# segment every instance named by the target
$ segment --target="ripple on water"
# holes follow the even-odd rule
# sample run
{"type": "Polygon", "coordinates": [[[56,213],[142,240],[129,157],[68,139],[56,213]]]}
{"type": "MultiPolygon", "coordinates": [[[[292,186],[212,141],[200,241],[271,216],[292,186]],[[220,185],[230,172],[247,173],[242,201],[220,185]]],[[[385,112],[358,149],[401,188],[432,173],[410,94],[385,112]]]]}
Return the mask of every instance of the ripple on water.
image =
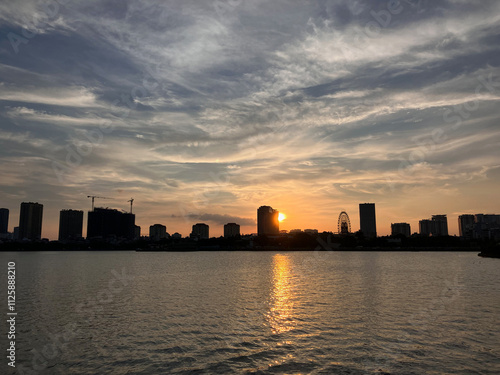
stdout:
{"type": "MultiPolygon", "coordinates": [[[[23,317],[17,327],[20,337],[19,359],[28,367],[35,349],[40,354],[49,340],[47,332],[59,335],[65,325],[75,322],[78,328],[63,350],[50,360],[42,374],[58,373],[79,374],[240,374],[442,374],[500,374],[499,344],[500,340],[500,294],[497,265],[485,260],[474,262],[476,254],[432,253],[332,253],[307,267],[311,254],[303,252],[283,253],[150,253],[62,253],[49,259],[42,254],[13,254],[12,259],[23,266],[19,278],[19,299],[23,306],[23,317]],[[137,277],[108,303],[100,303],[96,312],[88,302],[107,286],[112,277],[111,270],[122,270],[137,277]],[[83,313],[76,308],[85,303],[83,313]]],[[[5,270],[0,268],[0,278],[5,279],[5,270]]]]}

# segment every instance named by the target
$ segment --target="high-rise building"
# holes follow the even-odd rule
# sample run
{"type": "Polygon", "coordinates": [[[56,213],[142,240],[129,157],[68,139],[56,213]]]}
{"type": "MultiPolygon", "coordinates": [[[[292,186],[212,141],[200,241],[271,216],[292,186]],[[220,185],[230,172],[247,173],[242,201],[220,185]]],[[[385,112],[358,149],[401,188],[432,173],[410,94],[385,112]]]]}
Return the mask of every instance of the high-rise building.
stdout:
{"type": "Polygon", "coordinates": [[[59,241],[63,241],[74,240],[82,238],[83,220],[84,211],[76,210],[60,210],[59,235],[59,241]]]}
{"type": "Polygon", "coordinates": [[[363,234],[367,237],[373,238],[377,236],[376,223],[375,203],[365,203],[363,204],[359,204],[360,225],[360,229],[363,234]]]}
{"type": "Polygon", "coordinates": [[[87,238],[123,238],[131,240],[135,238],[135,215],[130,213],[124,213],[114,209],[95,208],[94,210],[88,212],[87,238]]]}
{"type": "Polygon", "coordinates": [[[192,226],[192,232],[190,236],[191,238],[204,239],[208,239],[209,237],[209,226],[206,224],[202,223],[198,223],[192,226]]]}
{"type": "Polygon", "coordinates": [[[430,236],[434,231],[434,225],[432,221],[428,219],[424,219],[419,221],[419,231],[420,235],[426,236],[430,236]]]}
{"type": "Polygon", "coordinates": [[[459,232],[459,236],[465,239],[472,239],[473,237],[474,228],[475,222],[475,215],[469,214],[459,215],[458,220],[459,232]]]}
{"type": "Polygon", "coordinates": [[[6,208],[0,208],[0,234],[3,234],[8,233],[8,226],[9,214],[9,210],[6,208]]]}
{"type": "Polygon", "coordinates": [[[159,224],[155,224],[150,226],[149,231],[149,236],[150,240],[155,241],[159,241],[159,240],[167,238],[167,227],[163,225],[159,224]]]}
{"type": "Polygon", "coordinates": [[[224,237],[226,238],[230,238],[239,237],[240,235],[240,225],[239,225],[235,223],[229,223],[224,225],[224,237]]]}
{"type": "Polygon", "coordinates": [[[43,205],[37,203],[27,202],[23,202],[20,209],[19,232],[19,239],[25,239],[34,240],[41,239],[42,226],[43,210],[43,205]]]}
{"type": "Polygon", "coordinates": [[[261,206],[257,211],[257,217],[258,235],[274,236],[278,236],[280,232],[279,229],[279,211],[274,209],[269,206],[261,206]]]}
{"type": "Polygon", "coordinates": [[[419,232],[421,235],[428,236],[432,235],[433,236],[448,236],[448,232],[447,215],[433,215],[431,220],[427,219],[421,220],[419,223],[419,232]]]}
{"type": "Polygon", "coordinates": [[[411,233],[411,229],[410,224],[406,223],[393,223],[395,224],[391,224],[391,235],[393,236],[402,235],[406,237],[410,237],[411,233]]]}
{"type": "Polygon", "coordinates": [[[434,228],[435,232],[432,234],[435,236],[448,236],[448,230],[447,215],[434,215],[432,216],[432,220],[434,223],[434,228]]]}
{"type": "Polygon", "coordinates": [[[488,214],[475,214],[475,220],[473,236],[476,239],[494,239],[496,240],[500,238],[500,215],[488,214]]]}

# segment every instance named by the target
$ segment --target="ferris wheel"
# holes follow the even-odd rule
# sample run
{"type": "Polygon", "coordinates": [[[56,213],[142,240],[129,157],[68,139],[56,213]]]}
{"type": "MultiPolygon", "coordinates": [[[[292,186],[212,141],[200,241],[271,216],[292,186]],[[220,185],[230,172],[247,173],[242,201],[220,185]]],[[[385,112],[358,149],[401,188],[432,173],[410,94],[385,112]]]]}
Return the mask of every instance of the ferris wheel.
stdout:
{"type": "Polygon", "coordinates": [[[338,233],[341,234],[347,234],[351,232],[351,227],[349,218],[348,214],[344,211],[342,211],[339,216],[338,221],[338,233]]]}

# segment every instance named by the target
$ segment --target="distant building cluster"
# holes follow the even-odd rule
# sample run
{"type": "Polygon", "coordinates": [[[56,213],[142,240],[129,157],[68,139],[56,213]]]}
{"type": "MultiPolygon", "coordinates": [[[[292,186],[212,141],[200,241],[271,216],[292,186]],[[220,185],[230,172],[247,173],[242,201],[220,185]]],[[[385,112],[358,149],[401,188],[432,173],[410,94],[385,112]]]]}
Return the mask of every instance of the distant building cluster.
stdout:
{"type": "MultiPolygon", "coordinates": [[[[93,210],[88,212],[87,229],[87,239],[123,239],[134,240],[140,233],[140,228],[135,225],[135,214],[123,212],[117,210],[105,208],[93,208],[93,210]]],[[[0,209],[0,228],[2,232],[0,238],[8,238],[16,240],[41,240],[43,215],[43,204],[28,202],[22,202],[20,209],[19,226],[14,228],[14,233],[7,233],[9,213],[9,209],[0,209]]],[[[80,210],[65,209],[60,211],[59,222],[59,231],[58,240],[62,242],[83,240],[83,222],[84,212],[80,210]]]]}
{"type": "MultiPolygon", "coordinates": [[[[121,211],[114,209],[92,207],[87,216],[87,239],[120,240],[132,240],[140,238],[140,227],[135,224],[135,215],[130,212],[121,211]]],[[[8,232],[9,216],[9,210],[5,208],[0,208],[0,239],[29,240],[40,240],[42,234],[43,204],[28,202],[23,202],[20,207],[19,226],[14,228],[13,234],[8,232]]],[[[463,214],[458,217],[459,236],[466,240],[500,240],[500,215],[492,214],[463,214]]],[[[391,224],[391,237],[409,237],[413,236],[430,237],[448,236],[448,219],[446,214],[440,214],[419,221],[419,232],[412,234],[410,223],[400,222],[391,224]]],[[[257,233],[252,235],[274,237],[304,233],[311,235],[318,235],[318,229],[305,229],[280,230],[279,223],[279,211],[269,206],[260,206],[257,211],[257,233]]],[[[66,209],[60,211],[58,241],[67,242],[83,240],[83,233],[84,211],[80,210],[66,209]]],[[[360,203],[359,208],[360,232],[363,237],[368,239],[377,237],[376,214],[374,203],[360,203]]],[[[166,225],[158,224],[149,226],[149,240],[157,242],[170,238],[179,240],[183,236],[178,233],[168,234],[166,225]]],[[[205,223],[195,223],[189,236],[193,240],[205,240],[210,238],[209,231],[209,225],[205,223]]],[[[351,235],[351,224],[347,212],[342,211],[339,216],[337,226],[337,234],[342,235],[351,235]]],[[[239,224],[233,222],[225,224],[223,228],[224,238],[231,239],[241,238],[241,229],[239,224]]]]}
{"type": "Polygon", "coordinates": [[[419,229],[420,235],[427,236],[448,236],[448,226],[447,215],[433,215],[431,219],[426,219],[419,221],[419,229]]]}
{"type": "Polygon", "coordinates": [[[466,214],[458,217],[459,235],[465,239],[489,239],[500,240],[500,215],[490,214],[466,214]]]}
{"type": "MultiPolygon", "coordinates": [[[[92,210],[87,213],[87,239],[120,240],[133,240],[140,238],[140,227],[135,224],[135,214],[107,208],[100,208],[92,206],[92,210]]],[[[40,240],[42,231],[43,204],[29,202],[21,202],[19,226],[14,228],[14,233],[8,233],[9,210],[5,208],[0,208],[0,239],[29,240],[40,240]]],[[[83,240],[83,233],[84,211],[80,210],[66,209],[60,211],[58,241],[67,242],[83,240]]],[[[168,238],[181,239],[182,235],[176,232],[170,236],[165,225],[155,224],[149,227],[149,239],[153,241],[160,241],[168,238]]],[[[192,228],[190,238],[201,240],[209,238],[209,225],[202,223],[196,223],[192,228]]],[[[224,238],[240,238],[240,225],[233,223],[224,224],[224,238]]]]}

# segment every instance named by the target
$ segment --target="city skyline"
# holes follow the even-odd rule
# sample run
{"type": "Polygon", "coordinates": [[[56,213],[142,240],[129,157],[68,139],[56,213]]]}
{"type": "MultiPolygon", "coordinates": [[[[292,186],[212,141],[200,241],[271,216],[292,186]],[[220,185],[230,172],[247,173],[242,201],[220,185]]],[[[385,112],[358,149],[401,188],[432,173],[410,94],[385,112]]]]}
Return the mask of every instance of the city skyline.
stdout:
{"type": "Polygon", "coordinates": [[[500,57],[496,31],[500,4],[494,0],[471,4],[456,1],[382,2],[304,1],[291,8],[286,1],[260,2],[227,1],[143,3],[73,2],[51,7],[30,0],[0,4],[2,36],[0,43],[0,206],[10,209],[9,232],[19,220],[19,202],[36,200],[44,205],[42,236],[57,240],[59,212],[64,209],[84,210],[86,222],[90,193],[110,198],[96,201],[96,206],[129,211],[128,199],[134,197],[134,213],[144,234],[153,223],[161,223],[186,236],[194,223],[209,223],[211,236],[223,235],[223,224],[239,223],[242,233],[255,233],[255,208],[264,202],[287,215],[280,229],[315,228],[321,231],[335,231],[339,212],[347,211],[353,228],[359,228],[358,203],[377,202],[377,235],[390,235],[392,223],[409,223],[415,232],[421,219],[440,213],[447,214],[449,234],[458,235],[458,215],[500,212],[497,196],[500,183],[498,108],[500,93],[500,57]]]}
{"type": "MultiPolygon", "coordinates": [[[[289,233],[313,231],[340,234],[338,218],[334,228],[324,230],[308,226],[301,228],[280,228],[280,224],[284,222],[287,216],[270,206],[259,206],[254,224],[248,232],[240,231],[240,224],[229,222],[221,224],[189,223],[189,231],[185,232],[177,230],[175,224],[163,222],[141,227],[136,224],[136,215],[126,211],[113,208],[103,208],[96,205],[94,209],[88,211],[69,209],[64,209],[59,212],[58,225],[58,237],[52,238],[44,235],[43,230],[40,238],[48,238],[49,240],[74,239],[80,237],[75,233],[81,233],[84,238],[88,238],[89,215],[94,218],[92,225],[94,236],[107,235],[104,233],[127,233],[123,237],[134,238],[134,227],[141,229],[141,237],[150,235],[153,228],[155,237],[160,238],[158,232],[170,230],[169,234],[180,234],[184,237],[194,236],[195,227],[206,226],[206,234],[202,237],[227,237],[228,227],[235,226],[240,235],[259,234],[259,223],[260,211],[264,210],[263,220],[262,235],[274,236],[284,231],[289,233]],[[271,229],[263,229],[268,226],[278,225],[276,233],[271,229]],[[269,210],[270,219],[264,218],[269,210]],[[207,235],[209,226],[211,235],[207,235]],[[276,220],[276,224],[272,223],[276,220]]],[[[464,237],[470,238],[471,234],[464,234],[464,227],[472,232],[476,216],[481,223],[484,217],[492,217],[497,226],[500,221],[500,214],[490,213],[462,213],[451,219],[445,214],[434,214],[431,219],[422,218],[418,220],[417,225],[395,221],[391,222],[387,234],[379,234],[377,224],[376,203],[358,203],[359,213],[365,210],[368,228],[374,228],[376,232],[366,237],[382,237],[406,233],[424,235],[444,235],[464,237]],[[459,233],[450,233],[449,228],[455,222],[459,233]],[[406,226],[405,230],[400,228],[406,226]]],[[[20,222],[10,223],[10,209],[0,208],[4,213],[7,209],[8,231],[14,234],[14,228],[19,226],[20,222]]],[[[27,206],[38,206],[42,212],[45,206],[37,202],[21,202],[20,211],[27,206]]],[[[358,227],[349,225],[350,230],[348,233],[353,234],[359,231],[363,232],[360,219],[358,227]]],[[[39,224],[43,227],[45,222],[44,214],[43,213],[39,224]]],[[[347,215],[346,211],[341,211],[340,216],[347,215]]],[[[222,219],[230,216],[221,215],[222,219]]],[[[350,221],[349,216],[346,221],[350,221]]]]}

